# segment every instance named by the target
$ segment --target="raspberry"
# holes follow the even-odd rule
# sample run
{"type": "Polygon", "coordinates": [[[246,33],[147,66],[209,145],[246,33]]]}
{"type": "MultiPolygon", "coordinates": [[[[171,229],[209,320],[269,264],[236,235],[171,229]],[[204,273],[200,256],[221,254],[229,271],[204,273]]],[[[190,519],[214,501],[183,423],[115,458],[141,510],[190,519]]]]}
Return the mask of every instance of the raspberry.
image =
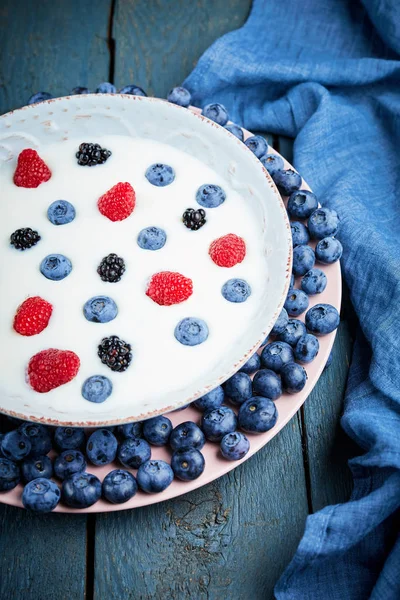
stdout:
{"type": "Polygon", "coordinates": [[[244,260],[246,253],[246,246],[244,240],[235,234],[228,234],[215,240],[211,244],[209,250],[209,254],[214,263],[221,267],[232,267],[244,260]]]}
{"type": "Polygon", "coordinates": [[[40,393],[45,393],[51,390],[69,382],[77,375],[80,365],[80,358],[72,351],[51,348],[39,352],[30,359],[28,367],[28,377],[31,387],[36,391],[40,393]]]}
{"type": "Polygon", "coordinates": [[[135,205],[135,191],[129,183],[125,182],[126,183],[119,182],[98,199],[98,204],[99,212],[114,222],[123,220],[130,216],[134,209],[135,205]]]}
{"type": "Polygon", "coordinates": [[[52,313],[53,308],[51,304],[39,296],[27,298],[18,308],[14,320],[14,330],[18,333],[24,336],[30,336],[38,334],[44,330],[47,326],[52,313]]]}
{"type": "Polygon", "coordinates": [[[18,158],[17,167],[14,174],[14,182],[16,186],[27,188],[37,188],[40,184],[49,180],[51,176],[51,171],[35,150],[31,149],[25,149],[19,154],[18,158]]]}
{"type": "Polygon", "coordinates": [[[179,273],[166,271],[157,273],[152,276],[146,291],[146,295],[150,297],[156,303],[163,306],[168,306],[180,303],[188,299],[193,294],[193,284],[191,279],[187,278],[179,273]]]}

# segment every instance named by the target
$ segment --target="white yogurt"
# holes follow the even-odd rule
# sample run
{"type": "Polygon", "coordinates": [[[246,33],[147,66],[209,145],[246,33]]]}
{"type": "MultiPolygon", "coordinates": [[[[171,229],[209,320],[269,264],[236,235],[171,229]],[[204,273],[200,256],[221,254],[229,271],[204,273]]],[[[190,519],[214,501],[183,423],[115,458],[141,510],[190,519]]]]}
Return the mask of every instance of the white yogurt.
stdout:
{"type": "Polygon", "coordinates": [[[144,413],[155,398],[184,389],[195,380],[214,367],[231,346],[239,341],[260,306],[261,279],[266,277],[266,262],[263,254],[262,227],[239,194],[213,170],[192,156],[167,145],[153,141],[119,136],[106,136],[88,140],[74,139],[42,147],[40,154],[52,171],[52,179],[35,189],[18,188],[12,183],[16,160],[2,164],[0,171],[0,235],[1,253],[0,276],[1,301],[0,320],[0,403],[11,411],[16,397],[22,398],[27,411],[37,416],[49,405],[61,416],[72,413],[77,420],[94,418],[107,407],[111,417],[118,418],[120,412],[133,415],[140,406],[144,413]],[[80,371],[74,380],[45,394],[35,392],[26,381],[26,366],[33,355],[46,347],[73,350],[81,360],[80,371]],[[193,280],[193,295],[183,303],[167,307],[158,305],[144,294],[151,274],[164,270],[177,271],[193,280]],[[48,328],[38,335],[24,338],[13,330],[13,320],[17,308],[27,297],[39,295],[54,305],[48,328]],[[112,222],[98,212],[97,199],[119,181],[131,183],[136,193],[136,206],[131,216],[122,222],[112,222]],[[206,209],[207,223],[198,231],[190,231],[181,222],[183,211],[189,207],[196,208],[195,193],[204,182],[218,184],[226,191],[226,201],[219,208],[206,209]],[[246,241],[247,253],[243,262],[230,269],[217,267],[209,257],[208,248],[213,240],[227,233],[235,233],[246,241]],[[97,354],[97,347],[102,338],[115,334],[132,345],[133,360],[125,373],[115,373],[102,364],[97,354]],[[188,316],[198,317],[206,321],[210,332],[207,341],[195,347],[182,346],[174,337],[174,328],[181,319],[188,316]],[[88,299],[98,295],[108,295],[118,304],[118,317],[107,324],[91,323],[83,316],[83,306],[88,299]],[[88,402],[80,395],[84,379],[100,373],[111,379],[114,391],[102,406],[88,402]],[[72,261],[72,273],[62,281],[50,281],[40,273],[39,266],[45,255],[61,252],[72,261]],[[81,141],[97,142],[113,152],[105,164],[89,168],[77,165],[75,154],[81,141]],[[127,270],[119,283],[102,282],[96,271],[102,258],[112,252],[124,258],[127,270]],[[250,285],[253,293],[245,303],[237,304],[226,301],[221,294],[222,285],[232,277],[244,278],[250,285]],[[47,210],[52,201],[66,199],[76,208],[76,219],[68,225],[55,226],[47,218],[47,210]],[[158,251],[142,250],[137,243],[138,233],[147,226],[159,226],[167,232],[167,243],[158,251]],[[144,174],[148,166],[157,162],[169,163],[175,171],[175,182],[160,189],[150,184],[144,174]],[[9,244],[10,234],[20,227],[30,227],[38,231],[42,238],[36,246],[21,253],[9,244]]]}

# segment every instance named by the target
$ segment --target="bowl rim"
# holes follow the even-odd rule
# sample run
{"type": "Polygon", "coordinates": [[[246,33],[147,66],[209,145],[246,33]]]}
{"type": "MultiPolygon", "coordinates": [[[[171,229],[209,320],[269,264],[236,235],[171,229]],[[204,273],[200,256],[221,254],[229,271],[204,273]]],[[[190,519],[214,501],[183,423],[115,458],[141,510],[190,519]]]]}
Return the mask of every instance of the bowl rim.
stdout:
{"type": "MultiPolygon", "coordinates": [[[[279,301],[278,306],[258,339],[253,345],[240,359],[235,361],[231,368],[211,383],[182,400],[171,405],[156,409],[134,416],[96,420],[86,419],[82,421],[45,417],[39,417],[11,410],[0,406],[0,413],[15,418],[53,426],[88,427],[102,427],[118,425],[134,422],[141,421],[178,410],[193,402],[224,382],[237,372],[258,349],[269,334],[284,305],[289,288],[292,270],[292,255],[293,251],[291,229],[288,215],[282,198],[271,176],[260,161],[248,147],[224,127],[218,124],[201,114],[201,110],[193,106],[187,108],[171,103],[164,99],[115,93],[117,94],[85,94],[53,98],[12,110],[0,116],[0,122],[9,117],[38,107],[71,100],[99,97],[107,97],[112,101],[116,98],[131,101],[136,101],[167,105],[173,110],[177,110],[189,112],[194,117],[221,131],[225,135],[231,138],[235,143],[239,142],[243,150],[251,156],[255,165],[260,169],[273,193],[283,219],[286,235],[282,242],[282,249],[285,245],[287,256],[285,271],[285,283],[279,301]]],[[[247,129],[242,128],[246,134],[247,129]]]]}

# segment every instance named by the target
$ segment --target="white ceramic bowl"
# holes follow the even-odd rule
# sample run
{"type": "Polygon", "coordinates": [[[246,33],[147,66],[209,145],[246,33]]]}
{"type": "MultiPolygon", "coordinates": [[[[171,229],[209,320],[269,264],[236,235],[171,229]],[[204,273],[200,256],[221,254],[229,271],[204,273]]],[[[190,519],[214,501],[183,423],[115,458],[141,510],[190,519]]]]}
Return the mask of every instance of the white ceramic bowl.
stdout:
{"type": "MultiPolygon", "coordinates": [[[[262,252],[265,270],[259,277],[262,293],[253,319],[248,323],[248,327],[236,344],[228,346],[213,367],[195,376],[191,384],[181,388],[177,380],[176,389],[150,398],[144,407],[139,401],[117,406],[105,403],[94,406],[82,399],[79,409],[70,410],[65,405],[61,411],[52,398],[52,392],[40,396],[40,403],[29,401],[22,395],[4,394],[0,388],[0,411],[20,418],[52,424],[88,426],[108,425],[140,420],[171,411],[190,403],[223,382],[239,369],[267,336],[284,304],[291,276],[291,232],[284,204],[271,178],[259,161],[244,144],[223,128],[198,114],[157,99],[118,95],[88,95],[55,99],[8,113],[0,118],[0,161],[15,161],[22,148],[31,147],[40,151],[48,144],[74,138],[79,142],[96,138],[101,130],[102,135],[120,135],[153,139],[184,151],[210,166],[248,201],[248,209],[258,224],[263,237],[262,252]]],[[[1,373],[0,365],[0,381],[7,377],[7,373],[1,373]]]]}

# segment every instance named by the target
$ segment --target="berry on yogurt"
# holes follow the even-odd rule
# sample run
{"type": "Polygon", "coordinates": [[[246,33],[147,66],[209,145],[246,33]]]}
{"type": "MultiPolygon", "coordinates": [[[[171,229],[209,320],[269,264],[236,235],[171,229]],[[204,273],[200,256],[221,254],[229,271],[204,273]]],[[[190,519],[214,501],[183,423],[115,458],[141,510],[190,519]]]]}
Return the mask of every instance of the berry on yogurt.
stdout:
{"type": "Polygon", "coordinates": [[[38,154],[36,150],[30,149],[23,149],[18,157],[17,165],[13,179],[15,185],[19,187],[28,188],[36,188],[41,184],[48,181],[51,177],[51,171],[44,161],[38,154]]]}
{"type": "Polygon", "coordinates": [[[84,315],[87,320],[96,323],[107,323],[115,319],[118,313],[118,308],[114,300],[107,296],[96,296],[89,299],[84,305],[83,310],[84,315]]]}
{"type": "Polygon", "coordinates": [[[97,205],[101,214],[113,222],[125,220],[127,218],[131,215],[135,207],[136,199],[136,195],[134,190],[130,183],[126,182],[119,182],[102,195],[99,199],[97,205]]]}
{"type": "Polygon", "coordinates": [[[50,222],[57,226],[67,224],[71,222],[75,219],[76,213],[74,206],[69,202],[65,200],[57,200],[52,203],[49,207],[47,211],[47,216],[50,222]]]}
{"type": "Polygon", "coordinates": [[[48,326],[50,318],[54,309],[51,304],[39,296],[35,296],[26,299],[18,308],[15,315],[13,325],[15,331],[21,335],[26,336],[31,336],[39,334],[48,326]]]}
{"type": "Polygon", "coordinates": [[[145,172],[145,176],[149,183],[157,187],[164,187],[171,184],[175,178],[175,173],[174,169],[170,166],[165,164],[157,163],[150,166],[145,172]]]}
{"type": "Polygon", "coordinates": [[[231,233],[214,240],[209,247],[209,254],[214,263],[218,266],[223,267],[230,268],[240,263],[244,260],[246,253],[246,245],[243,239],[235,234],[231,233]]]}
{"type": "Polygon", "coordinates": [[[248,299],[251,294],[251,288],[249,284],[244,280],[235,278],[227,281],[222,287],[221,292],[223,297],[228,301],[234,303],[240,303],[244,302],[248,299]]]}
{"type": "Polygon", "coordinates": [[[140,248],[146,250],[155,251],[163,248],[166,242],[167,237],[166,232],[162,229],[158,227],[154,226],[150,226],[141,230],[138,235],[137,242],[140,248]]]}
{"type": "Polygon", "coordinates": [[[28,365],[28,380],[32,388],[39,393],[46,393],[62,385],[69,383],[78,373],[80,366],[80,359],[73,351],[50,348],[40,351],[31,358],[28,365]]]}
{"type": "Polygon", "coordinates": [[[165,271],[154,274],[151,278],[147,286],[146,295],[157,304],[161,306],[169,306],[181,303],[187,300],[193,294],[193,285],[192,280],[179,273],[167,271],[165,271]]]}
{"type": "Polygon", "coordinates": [[[215,184],[204,184],[199,187],[196,193],[196,200],[202,207],[207,208],[215,208],[219,206],[225,202],[226,198],[226,194],[224,190],[219,186],[215,184]]]}
{"type": "Polygon", "coordinates": [[[72,264],[69,258],[61,254],[52,254],[45,257],[42,261],[40,265],[40,271],[47,279],[55,281],[60,281],[65,278],[71,273],[72,269],[72,264]]]}
{"type": "Polygon", "coordinates": [[[208,337],[209,333],[208,327],[204,320],[193,317],[187,317],[180,321],[175,328],[174,333],[176,340],[185,346],[196,346],[206,341],[208,337]]]}
{"type": "Polygon", "coordinates": [[[111,395],[113,387],[111,381],[106,377],[102,375],[94,375],[85,380],[82,386],[82,396],[87,400],[91,402],[98,403],[102,403],[111,395]]]}

